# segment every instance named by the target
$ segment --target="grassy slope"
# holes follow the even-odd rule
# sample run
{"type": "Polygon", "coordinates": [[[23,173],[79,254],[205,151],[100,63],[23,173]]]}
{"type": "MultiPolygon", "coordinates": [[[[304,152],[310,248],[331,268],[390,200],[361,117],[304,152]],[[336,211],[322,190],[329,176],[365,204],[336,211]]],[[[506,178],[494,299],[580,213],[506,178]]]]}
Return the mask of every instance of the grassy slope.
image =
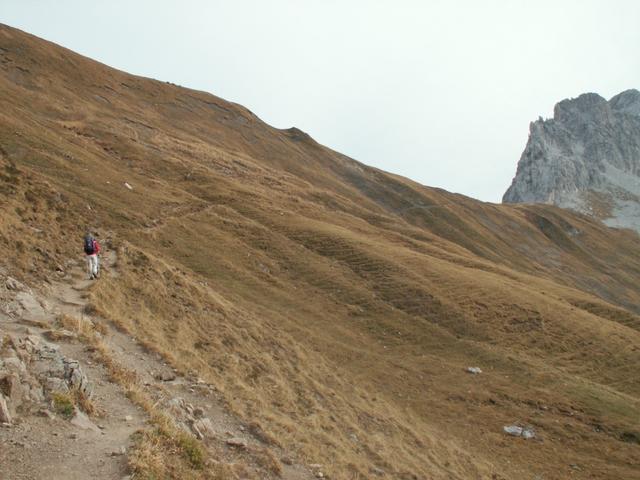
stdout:
{"type": "Polygon", "coordinates": [[[312,463],[324,463],[336,478],[368,478],[374,464],[396,478],[506,478],[517,476],[631,478],[639,472],[640,382],[633,369],[640,359],[639,237],[631,232],[609,230],[583,217],[551,207],[490,205],[420,185],[357,163],[318,144],[299,130],[274,130],[243,108],[207,94],[124,74],[8,27],[0,27],[0,145],[2,149],[0,252],[17,275],[43,275],[70,254],[83,227],[93,226],[121,247],[121,278],[102,282],[93,295],[96,306],[186,370],[196,369],[223,389],[231,407],[280,443],[291,446],[312,463]],[[518,421],[535,425],[543,441],[529,443],[503,436],[501,426],[518,421]],[[467,365],[480,365],[486,373],[478,377],[463,373],[467,365]]]}

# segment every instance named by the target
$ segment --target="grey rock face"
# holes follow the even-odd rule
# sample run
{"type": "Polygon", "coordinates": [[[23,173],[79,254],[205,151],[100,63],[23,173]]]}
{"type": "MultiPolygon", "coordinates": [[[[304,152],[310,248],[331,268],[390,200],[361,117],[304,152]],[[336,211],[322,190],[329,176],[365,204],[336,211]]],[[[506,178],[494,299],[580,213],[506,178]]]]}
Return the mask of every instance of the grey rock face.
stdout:
{"type": "Polygon", "coordinates": [[[616,111],[633,115],[640,116],[640,91],[633,89],[623,92],[613,97],[609,102],[612,108],[616,111]]]}
{"type": "Polygon", "coordinates": [[[597,217],[610,226],[635,229],[640,232],[640,90],[628,90],[615,96],[609,101],[594,93],[584,94],[575,99],[563,100],[555,106],[553,119],[540,119],[531,123],[529,140],[518,164],[516,176],[503,198],[504,203],[546,203],[572,209],[597,217]]]}
{"type": "MultiPolygon", "coordinates": [[[[7,335],[9,342],[0,351],[0,423],[11,423],[18,411],[18,407],[28,410],[45,402],[54,392],[65,392],[76,390],[83,392],[87,398],[91,398],[93,389],[79,362],[60,353],[58,346],[43,341],[35,335],[7,335]]],[[[0,330],[0,338],[5,337],[0,330]]]]}

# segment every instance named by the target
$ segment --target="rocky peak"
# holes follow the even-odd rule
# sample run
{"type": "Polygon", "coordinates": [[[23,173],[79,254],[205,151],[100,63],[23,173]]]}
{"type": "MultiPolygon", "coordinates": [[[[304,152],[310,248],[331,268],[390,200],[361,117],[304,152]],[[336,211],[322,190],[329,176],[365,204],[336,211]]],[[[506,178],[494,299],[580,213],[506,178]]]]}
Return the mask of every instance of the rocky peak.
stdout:
{"type": "Polygon", "coordinates": [[[613,97],[609,102],[611,108],[618,112],[625,113],[633,115],[640,116],[640,91],[633,89],[629,89],[613,97]]]}
{"type": "Polygon", "coordinates": [[[640,91],[632,89],[618,94],[608,101],[596,93],[587,93],[575,98],[561,101],[554,107],[554,118],[545,120],[541,119],[531,123],[529,139],[518,164],[516,176],[502,199],[507,203],[546,203],[576,210],[599,218],[610,226],[630,228],[640,231],[640,91]]]}
{"type": "Polygon", "coordinates": [[[554,120],[570,125],[575,124],[581,124],[596,121],[609,121],[612,116],[611,108],[607,100],[595,93],[585,93],[574,99],[567,99],[557,103],[554,109],[554,120]]]}

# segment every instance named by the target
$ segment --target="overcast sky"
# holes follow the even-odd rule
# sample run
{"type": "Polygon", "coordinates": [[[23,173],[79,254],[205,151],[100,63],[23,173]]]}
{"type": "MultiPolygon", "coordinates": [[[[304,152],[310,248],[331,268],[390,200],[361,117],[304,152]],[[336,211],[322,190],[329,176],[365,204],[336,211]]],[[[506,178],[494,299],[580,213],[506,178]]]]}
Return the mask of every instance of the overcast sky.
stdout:
{"type": "Polygon", "coordinates": [[[550,117],[556,101],[591,91],[609,98],[627,88],[640,88],[640,2],[636,0],[439,1],[381,0],[209,0],[112,0],[103,3],[80,0],[0,0],[0,21],[62,45],[119,69],[206,91],[246,106],[268,123],[280,128],[299,127],[321,143],[363,162],[423,183],[497,203],[510,183],[528,136],[528,123],[539,116],[550,117]]]}

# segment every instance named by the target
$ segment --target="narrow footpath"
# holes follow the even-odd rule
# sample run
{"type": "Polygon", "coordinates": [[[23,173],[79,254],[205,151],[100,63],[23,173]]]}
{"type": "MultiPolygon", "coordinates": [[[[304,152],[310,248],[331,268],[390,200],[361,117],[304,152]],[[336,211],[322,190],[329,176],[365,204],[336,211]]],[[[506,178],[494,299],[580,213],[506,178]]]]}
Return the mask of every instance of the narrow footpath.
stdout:
{"type": "MultiPolygon", "coordinates": [[[[65,480],[122,480],[135,478],[128,471],[127,453],[132,445],[134,432],[149,427],[148,414],[128,398],[122,386],[111,381],[109,372],[95,354],[95,349],[79,340],[82,322],[105,325],[102,340],[114,361],[135,372],[137,381],[157,406],[179,426],[223,454],[216,461],[227,464],[240,464],[256,478],[281,478],[287,480],[301,480],[322,477],[320,466],[298,466],[286,453],[251,433],[249,428],[228,412],[215,388],[200,379],[180,376],[157,354],[148,350],[104,319],[96,318],[87,307],[88,291],[94,281],[86,279],[83,261],[70,263],[66,272],[59,272],[60,278],[42,290],[47,294],[39,294],[9,277],[5,277],[7,297],[0,298],[0,372],[0,389],[6,383],[14,388],[4,388],[3,393],[16,404],[10,422],[0,423],[0,480],[30,479],[65,480]],[[56,411],[48,396],[61,381],[79,386],[91,393],[91,403],[97,411],[89,416],[77,411],[72,417],[56,411]],[[252,456],[266,452],[278,460],[279,472],[270,471],[252,456]],[[77,330],[60,325],[60,318],[79,323],[77,330]],[[31,390],[27,378],[39,378],[40,386],[33,380],[31,390]]],[[[103,267],[101,274],[117,276],[115,251],[110,250],[102,256],[103,267]]]]}

